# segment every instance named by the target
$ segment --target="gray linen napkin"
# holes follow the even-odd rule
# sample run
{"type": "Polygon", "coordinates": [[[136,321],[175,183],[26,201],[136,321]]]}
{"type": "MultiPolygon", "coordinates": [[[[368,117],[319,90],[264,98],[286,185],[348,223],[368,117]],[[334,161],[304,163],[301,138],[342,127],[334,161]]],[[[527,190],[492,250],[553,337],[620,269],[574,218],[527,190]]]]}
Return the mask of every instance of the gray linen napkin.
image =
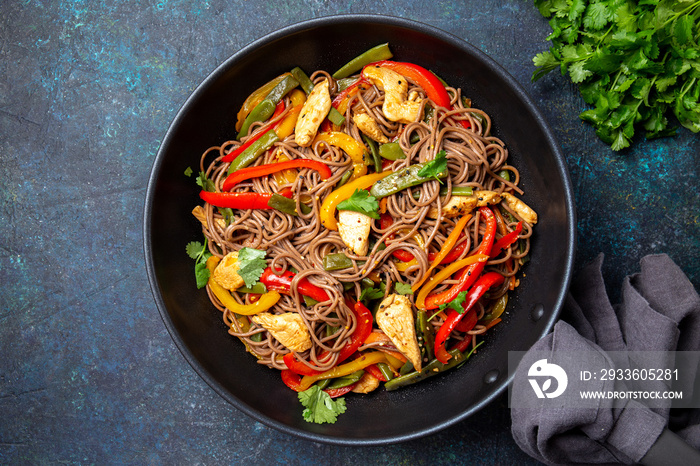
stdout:
{"type": "MultiPolygon", "coordinates": [[[[520,363],[516,371],[516,380],[521,379],[533,362],[534,353],[549,352],[555,359],[557,352],[596,351],[604,359],[607,352],[643,351],[652,352],[681,351],[700,351],[700,297],[680,268],[666,255],[650,255],[641,259],[641,272],[625,278],[622,286],[621,303],[615,307],[609,301],[601,271],[604,256],[602,254],[575,276],[565,303],[561,319],[555,326],[553,332],[537,342],[520,363]]],[[[532,457],[546,464],[633,464],[641,461],[665,429],[670,429],[694,448],[700,449],[700,409],[670,410],[670,405],[651,409],[633,400],[599,400],[597,407],[584,409],[564,404],[553,407],[551,400],[543,400],[539,407],[511,407],[512,434],[517,444],[532,457]]],[[[687,374],[685,386],[676,388],[685,390],[685,394],[691,393],[697,373],[687,374]]],[[[530,387],[513,383],[511,398],[515,399],[530,387]]],[[[596,388],[602,390],[612,389],[614,382],[596,381],[596,388]]]]}

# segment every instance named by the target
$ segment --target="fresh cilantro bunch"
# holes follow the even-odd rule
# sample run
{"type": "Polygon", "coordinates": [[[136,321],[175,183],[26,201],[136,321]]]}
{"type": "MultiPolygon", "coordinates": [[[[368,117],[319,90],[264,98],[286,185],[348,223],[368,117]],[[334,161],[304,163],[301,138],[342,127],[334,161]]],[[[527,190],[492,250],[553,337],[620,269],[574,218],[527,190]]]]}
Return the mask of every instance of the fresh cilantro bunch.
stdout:
{"type": "Polygon", "coordinates": [[[535,0],[535,4],[543,16],[548,18],[553,31],[547,40],[551,41],[550,50],[535,55],[533,62],[537,68],[532,77],[533,82],[556,68],[578,85],[583,98],[592,108],[583,112],[580,117],[594,126],[598,137],[617,151],[629,146],[636,131],[643,130],[647,139],[674,135],[677,127],[668,120],[674,116],[678,123],[696,133],[700,131],[700,20],[700,0],[535,0]]]}

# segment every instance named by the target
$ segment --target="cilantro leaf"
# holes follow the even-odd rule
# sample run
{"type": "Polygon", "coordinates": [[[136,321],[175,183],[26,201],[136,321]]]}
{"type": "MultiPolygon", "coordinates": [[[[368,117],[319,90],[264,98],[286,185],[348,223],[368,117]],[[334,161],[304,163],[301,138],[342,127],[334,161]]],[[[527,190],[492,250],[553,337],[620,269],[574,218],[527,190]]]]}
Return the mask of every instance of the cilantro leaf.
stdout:
{"type": "Polygon", "coordinates": [[[359,300],[366,303],[366,302],[378,299],[383,298],[385,293],[383,290],[371,287],[369,288],[364,288],[361,293],[359,300]]]}
{"type": "Polygon", "coordinates": [[[426,163],[417,173],[418,176],[426,178],[434,178],[440,182],[441,182],[439,176],[446,172],[447,168],[447,164],[446,153],[443,149],[436,154],[435,159],[426,163]]]}
{"type": "Polygon", "coordinates": [[[190,242],[186,245],[185,250],[189,257],[195,260],[195,276],[197,287],[200,289],[206,286],[210,275],[209,271],[206,266],[207,259],[212,255],[208,250],[207,245],[207,241],[205,238],[205,243],[203,244],[197,241],[190,242]]]}
{"type": "Polygon", "coordinates": [[[192,168],[188,166],[185,170],[184,173],[185,176],[189,177],[191,176],[193,172],[192,168]]]}
{"type": "Polygon", "coordinates": [[[399,294],[404,295],[413,294],[413,291],[410,284],[403,283],[399,282],[396,282],[394,286],[394,291],[399,294]]]}
{"type": "Polygon", "coordinates": [[[356,189],[350,197],[337,205],[337,210],[348,210],[358,212],[366,215],[372,218],[376,219],[380,218],[378,213],[379,205],[378,201],[375,197],[370,195],[369,192],[363,189],[356,189]]]}
{"type": "Polygon", "coordinates": [[[452,309],[461,314],[464,313],[464,302],[467,295],[467,291],[462,291],[451,301],[445,304],[441,304],[439,308],[442,310],[452,309]]]}
{"type": "Polygon", "coordinates": [[[257,283],[267,265],[265,258],[266,254],[266,251],[256,250],[258,249],[244,247],[238,252],[237,263],[238,267],[237,274],[244,280],[246,287],[251,287],[257,283]]]}
{"type": "Polygon", "coordinates": [[[200,172],[196,180],[196,184],[200,186],[204,191],[214,192],[216,189],[214,182],[208,178],[204,172],[200,172]]]}
{"type": "Polygon", "coordinates": [[[315,385],[304,391],[298,393],[298,399],[306,409],[304,409],[303,414],[304,419],[308,422],[320,424],[325,423],[335,424],[338,415],[346,412],[346,406],[344,398],[332,399],[328,394],[315,385]]]}

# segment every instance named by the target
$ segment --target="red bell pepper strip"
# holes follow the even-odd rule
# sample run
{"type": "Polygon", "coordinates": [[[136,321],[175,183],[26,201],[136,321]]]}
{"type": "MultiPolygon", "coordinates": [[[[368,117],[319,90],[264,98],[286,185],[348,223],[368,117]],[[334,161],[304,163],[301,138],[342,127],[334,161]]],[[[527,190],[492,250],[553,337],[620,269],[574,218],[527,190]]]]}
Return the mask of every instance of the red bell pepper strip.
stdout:
{"type": "Polygon", "coordinates": [[[522,222],[518,222],[515,229],[502,237],[493,245],[490,255],[490,258],[495,258],[500,255],[503,250],[507,248],[511,245],[517,240],[519,235],[522,231],[523,226],[522,222]]]}
{"type": "MultiPolygon", "coordinates": [[[[504,276],[496,272],[487,272],[477,281],[467,295],[463,305],[464,312],[460,313],[451,308],[446,318],[436,334],[434,351],[437,360],[443,363],[447,363],[451,356],[446,349],[446,342],[448,338],[463,317],[471,312],[475,314],[472,308],[478,301],[492,286],[496,286],[502,284],[504,280],[504,276]]],[[[473,316],[474,325],[477,323],[473,316]]]]}
{"type": "Polygon", "coordinates": [[[301,362],[297,360],[293,353],[288,353],[283,356],[283,360],[290,371],[296,374],[301,375],[315,375],[323,371],[316,370],[301,362]]]}
{"type": "Polygon", "coordinates": [[[325,163],[318,161],[306,159],[294,159],[281,162],[243,168],[231,173],[224,181],[222,187],[222,191],[229,191],[237,184],[245,180],[264,176],[284,170],[296,168],[309,168],[318,171],[323,181],[332,176],[332,171],[325,163]]]}
{"type": "MultiPolygon", "coordinates": [[[[290,294],[292,280],[296,274],[288,270],[280,275],[275,274],[269,266],[263,272],[259,280],[266,286],[268,290],[273,290],[287,294],[290,294]]],[[[319,287],[309,282],[307,278],[302,278],[298,283],[297,289],[300,294],[311,298],[319,302],[327,301],[330,299],[326,291],[319,287]]]]}
{"type": "MultiPolygon", "coordinates": [[[[366,66],[379,66],[388,68],[414,81],[425,91],[427,96],[437,105],[450,110],[452,109],[450,96],[441,80],[432,72],[418,65],[412,63],[383,60],[366,66]]],[[[460,124],[468,130],[471,126],[467,120],[459,120],[460,124]]]]}
{"type": "MultiPolygon", "coordinates": [[[[223,162],[231,162],[242,152],[260,138],[270,129],[275,128],[283,121],[281,120],[273,125],[271,124],[267,125],[260,129],[254,134],[250,136],[248,140],[240,146],[224,156],[221,160],[223,162]]],[[[271,119],[273,119],[281,114],[285,107],[284,101],[280,101],[277,105],[271,119]]]]}
{"type": "Polygon", "coordinates": [[[346,386],[334,389],[326,389],[322,391],[325,391],[332,398],[336,398],[338,397],[346,394],[354,389],[357,384],[357,382],[356,382],[346,386]]]}
{"type": "Polygon", "coordinates": [[[449,109],[451,108],[450,103],[451,99],[445,87],[438,77],[430,71],[418,65],[412,63],[383,60],[366,66],[378,66],[390,69],[416,82],[426,93],[428,97],[437,105],[449,109]]]}
{"type": "MultiPolygon", "coordinates": [[[[355,313],[357,322],[357,326],[348,343],[340,350],[336,365],[344,361],[356,352],[359,347],[365,342],[372,331],[373,319],[371,311],[360,302],[356,303],[346,299],[347,304],[355,313]]],[[[324,372],[316,370],[297,360],[293,353],[288,353],[283,356],[283,360],[290,371],[298,375],[312,376],[324,372]]],[[[265,284],[270,291],[271,287],[267,284],[264,277],[269,268],[264,271],[260,281],[265,284]]],[[[304,294],[301,290],[301,283],[300,286],[300,292],[304,294]]]]}
{"type": "MultiPolygon", "coordinates": [[[[427,296],[425,303],[425,309],[433,309],[437,308],[442,304],[452,301],[460,292],[465,291],[475,282],[483,270],[486,262],[477,262],[466,267],[457,276],[458,283],[444,291],[427,296]]],[[[496,232],[496,220],[492,211],[487,207],[480,207],[479,211],[486,224],[486,229],[482,241],[477,250],[477,253],[487,255],[491,252],[496,232]]]]}
{"type": "Polygon", "coordinates": [[[288,369],[281,371],[281,377],[284,384],[293,390],[299,392],[301,391],[300,385],[301,379],[299,375],[288,369]]]}
{"type": "MultiPolygon", "coordinates": [[[[244,192],[240,193],[218,192],[202,191],[200,193],[200,198],[206,202],[216,207],[240,209],[272,209],[268,206],[268,202],[272,196],[272,193],[266,193],[244,192]]],[[[288,198],[292,198],[292,193],[291,189],[282,189],[279,194],[288,198]]]]}

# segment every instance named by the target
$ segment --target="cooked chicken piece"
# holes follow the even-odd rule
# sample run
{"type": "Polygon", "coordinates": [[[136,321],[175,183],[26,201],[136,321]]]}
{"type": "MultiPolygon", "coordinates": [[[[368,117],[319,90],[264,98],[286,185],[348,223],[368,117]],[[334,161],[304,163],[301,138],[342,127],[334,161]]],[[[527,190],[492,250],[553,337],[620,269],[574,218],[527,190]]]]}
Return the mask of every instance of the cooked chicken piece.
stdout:
{"type": "Polygon", "coordinates": [[[291,351],[297,352],[301,352],[311,348],[312,342],[307,328],[301,316],[294,312],[288,312],[276,315],[269,312],[264,312],[251,317],[252,321],[269,331],[271,335],[283,345],[291,351]]]}
{"type": "Polygon", "coordinates": [[[369,373],[364,373],[353,389],[351,391],[355,393],[365,394],[370,392],[379,387],[380,381],[369,373]]]}
{"type": "Polygon", "coordinates": [[[389,120],[406,124],[411,123],[419,119],[422,109],[422,105],[421,100],[415,92],[408,96],[408,82],[406,78],[400,74],[392,70],[378,66],[366,67],[363,72],[364,76],[385,93],[382,109],[385,115],[389,120]]]}
{"type": "Polygon", "coordinates": [[[390,339],[401,353],[404,354],[413,365],[416,370],[421,370],[421,360],[420,351],[415,330],[413,309],[410,301],[406,295],[391,294],[382,301],[376,313],[376,322],[379,327],[390,339]]]}
{"type": "MultiPolygon", "coordinates": [[[[472,196],[452,196],[449,201],[442,206],[442,213],[444,218],[453,218],[462,216],[471,212],[476,208],[499,203],[502,199],[498,192],[483,190],[481,191],[475,191],[472,196]]],[[[438,217],[438,213],[436,208],[431,208],[428,212],[427,216],[434,219],[438,217]]]]}
{"type": "Polygon", "coordinates": [[[300,146],[308,146],[313,140],[323,120],[331,109],[331,102],[328,79],[324,79],[314,87],[305,102],[302,108],[295,127],[295,142],[300,146]]]}
{"type": "Polygon", "coordinates": [[[338,210],[338,231],[343,241],[355,254],[363,256],[367,254],[368,250],[369,238],[371,227],[371,217],[359,212],[344,210],[338,210]]]}
{"type": "MultiPolygon", "coordinates": [[[[192,211],[193,216],[202,223],[203,227],[209,228],[205,211],[203,207],[198,205],[192,211]]],[[[221,229],[225,229],[226,225],[226,221],[222,218],[216,218],[215,221],[216,225],[220,227],[221,229]]]]}
{"type": "Polygon", "coordinates": [[[538,218],[537,213],[521,200],[509,193],[503,193],[503,197],[510,208],[526,222],[533,225],[537,223],[538,218]]]}
{"type": "Polygon", "coordinates": [[[244,285],[244,280],[237,272],[239,268],[238,265],[238,252],[232,251],[223,257],[223,258],[214,270],[213,275],[213,279],[221,286],[229,290],[234,290],[244,285]]]}
{"type": "Polygon", "coordinates": [[[379,143],[384,144],[389,142],[389,140],[382,132],[377,121],[369,115],[365,113],[354,114],[353,119],[359,130],[370,138],[379,143]]]}

